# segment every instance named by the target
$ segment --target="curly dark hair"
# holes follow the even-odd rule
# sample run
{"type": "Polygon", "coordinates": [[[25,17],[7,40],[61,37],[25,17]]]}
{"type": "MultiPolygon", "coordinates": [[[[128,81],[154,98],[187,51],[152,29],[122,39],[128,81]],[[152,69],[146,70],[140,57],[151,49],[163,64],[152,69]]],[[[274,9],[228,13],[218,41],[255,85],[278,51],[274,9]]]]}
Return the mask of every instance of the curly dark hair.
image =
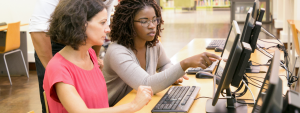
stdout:
{"type": "Polygon", "coordinates": [[[73,49],[78,50],[79,46],[81,45],[85,45],[87,37],[86,33],[86,28],[88,24],[87,22],[91,20],[94,16],[105,8],[106,8],[102,1],[98,0],[60,0],[60,1],[52,14],[50,19],[49,21],[50,23],[48,32],[46,33],[49,37],[50,35],[51,40],[57,43],[58,43],[71,46],[73,49]]]}
{"type": "Polygon", "coordinates": [[[153,7],[155,11],[157,17],[161,17],[161,21],[157,26],[156,31],[157,31],[153,40],[151,41],[147,41],[146,44],[147,45],[151,47],[155,46],[158,42],[159,42],[158,37],[163,29],[161,29],[161,24],[165,23],[164,22],[161,16],[161,12],[160,8],[155,1],[156,0],[121,0],[121,2],[116,6],[116,10],[114,14],[112,23],[111,24],[111,34],[110,32],[111,41],[117,41],[117,43],[122,45],[133,50],[136,50],[134,46],[134,43],[132,38],[136,36],[137,35],[135,30],[133,26],[135,14],[147,6],[153,7]]]}

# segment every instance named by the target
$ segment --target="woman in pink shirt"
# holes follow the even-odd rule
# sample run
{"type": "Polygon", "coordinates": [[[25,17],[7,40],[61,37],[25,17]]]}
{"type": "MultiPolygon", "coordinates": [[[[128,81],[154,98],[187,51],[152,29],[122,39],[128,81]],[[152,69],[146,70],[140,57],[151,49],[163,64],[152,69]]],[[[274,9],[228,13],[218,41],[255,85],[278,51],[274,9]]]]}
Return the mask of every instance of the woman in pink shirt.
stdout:
{"type": "Polygon", "coordinates": [[[76,112],[80,113],[93,112],[102,112],[106,113],[117,112],[134,112],[140,109],[144,106],[151,100],[152,92],[151,87],[145,86],[140,86],[138,89],[136,98],[130,103],[114,107],[109,108],[107,90],[106,84],[102,73],[97,62],[97,58],[95,52],[91,47],[95,45],[102,45],[106,35],[110,30],[106,22],[107,20],[107,11],[101,0],[61,0],[50,18],[50,26],[48,34],[53,41],[67,45],[51,59],[46,68],[44,83],[44,88],[48,102],[50,113],[59,113],[76,112]]]}

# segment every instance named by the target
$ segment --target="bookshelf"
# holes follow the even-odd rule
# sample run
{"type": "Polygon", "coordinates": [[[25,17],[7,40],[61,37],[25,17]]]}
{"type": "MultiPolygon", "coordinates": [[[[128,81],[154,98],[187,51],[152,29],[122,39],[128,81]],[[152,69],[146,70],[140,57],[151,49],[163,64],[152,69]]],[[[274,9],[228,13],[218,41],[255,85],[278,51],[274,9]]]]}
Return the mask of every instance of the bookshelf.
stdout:
{"type": "Polygon", "coordinates": [[[195,0],[197,8],[202,8],[202,7],[204,8],[209,7],[213,7],[211,8],[216,7],[220,7],[229,8],[230,6],[230,1],[228,0],[195,0]]]}
{"type": "MultiPolygon", "coordinates": [[[[195,5],[197,9],[202,8],[219,8],[217,7],[224,8],[230,8],[230,0],[193,0],[195,1],[195,5]]],[[[164,8],[162,9],[174,9],[174,0],[160,0],[160,6],[164,8]]]]}
{"type": "MultiPolygon", "coordinates": [[[[233,19],[234,20],[235,20],[239,23],[243,23],[245,20],[247,12],[251,6],[252,8],[253,6],[253,1],[245,0],[231,0],[231,23],[233,19]]],[[[263,18],[262,22],[265,23],[269,23],[271,22],[270,18],[269,14],[270,16],[270,0],[259,0],[260,2],[260,6],[258,7],[263,8],[266,10],[266,11],[263,18]]]]}

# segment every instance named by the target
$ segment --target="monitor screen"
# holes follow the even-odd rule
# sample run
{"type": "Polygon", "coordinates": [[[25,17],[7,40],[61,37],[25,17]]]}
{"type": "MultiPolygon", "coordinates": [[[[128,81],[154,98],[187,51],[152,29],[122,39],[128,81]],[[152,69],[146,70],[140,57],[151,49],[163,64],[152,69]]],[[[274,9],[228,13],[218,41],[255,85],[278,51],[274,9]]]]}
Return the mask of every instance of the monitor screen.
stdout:
{"type": "Polygon", "coordinates": [[[269,67],[268,71],[266,75],[263,83],[261,87],[260,92],[257,98],[257,100],[253,108],[253,109],[252,113],[270,113],[268,112],[277,113],[281,113],[282,109],[283,102],[282,95],[282,81],[279,77],[279,75],[280,57],[279,50],[276,50],[273,57],[272,61],[269,67]]]}
{"type": "Polygon", "coordinates": [[[229,35],[228,36],[227,42],[224,48],[222,55],[222,60],[220,61],[219,62],[217,69],[214,74],[220,77],[221,78],[219,84],[218,83],[218,88],[215,94],[212,95],[214,95],[213,104],[214,105],[216,104],[221,91],[226,88],[229,88],[229,85],[232,79],[231,79],[233,75],[237,65],[237,61],[239,60],[240,54],[242,50],[242,48],[238,47],[237,46],[238,43],[240,38],[240,31],[238,25],[236,21],[233,21],[232,23],[232,27],[229,35]],[[227,61],[224,61],[225,60],[227,61]]]}
{"type": "MultiPolygon", "coordinates": [[[[219,61],[219,64],[217,69],[224,68],[226,64],[225,60],[224,62],[225,58],[227,60],[229,56],[231,50],[234,44],[235,39],[236,37],[236,33],[234,33],[234,29],[233,31],[232,29],[228,37],[227,42],[224,49],[222,55],[222,59],[224,60],[219,61]]],[[[216,72],[217,74],[221,74],[221,75],[217,75],[219,76],[223,76],[222,75],[222,72],[217,73],[219,72],[217,72],[218,70],[216,72]]]]}
{"type": "Polygon", "coordinates": [[[248,12],[247,12],[246,19],[245,19],[244,27],[243,27],[242,37],[241,38],[242,38],[242,40],[241,41],[243,41],[243,38],[246,32],[248,22],[249,18],[252,18],[252,13],[253,11],[252,10],[253,10],[252,7],[249,8],[248,12]],[[251,16],[251,17],[250,17],[251,16]]]}
{"type": "Polygon", "coordinates": [[[254,2],[253,9],[252,17],[256,20],[258,16],[260,7],[260,3],[259,0],[255,0],[254,2]]]}
{"type": "Polygon", "coordinates": [[[268,89],[269,83],[269,79],[270,73],[267,73],[266,77],[265,75],[265,80],[263,86],[262,84],[260,95],[258,99],[255,101],[257,101],[256,104],[255,111],[259,111],[260,110],[263,103],[263,101],[266,97],[266,96],[268,89]]]}

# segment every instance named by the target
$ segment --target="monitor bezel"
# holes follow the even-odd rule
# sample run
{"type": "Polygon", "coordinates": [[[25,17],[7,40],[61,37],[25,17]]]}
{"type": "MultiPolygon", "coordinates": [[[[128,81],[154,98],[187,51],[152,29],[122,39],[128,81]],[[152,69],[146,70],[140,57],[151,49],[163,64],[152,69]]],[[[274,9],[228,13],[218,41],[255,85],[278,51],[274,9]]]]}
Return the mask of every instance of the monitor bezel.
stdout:
{"type": "MultiPolygon", "coordinates": [[[[269,112],[269,110],[273,108],[270,107],[274,107],[271,105],[275,103],[271,102],[275,100],[272,100],[278,96],[276,93],[280,92],[280,97],[282,94],[282,81],[279,77],[280,56],[280,54],[279,50],[276,50],[273,56],[272,61],[270,65],[267,74],[266,72],[266,76],[262,85],[262,87],[259,92],[259,94],[253,107],[252,113],[256,113],[258,111],[255,111],[255,110],[258,105],[258,101],[262,94],[263,87],[267,79],[269,79],[269,83],[266,95],[266,98],[263,100],[262,101],[263,103],[260,109],[259,108],[259,113],[262,113],[269,112]]],[[[281,112],[282,109],[282,100],[283,102],[282,98],[281,98],[279,102],[280,105],[276,106],[277,108],[275,109],[281,109],[279,112],[281,112]]]]}
{"type": "MultiPolygon", "coordinates": [[[[233,55],[236,53],[236,54],[241,53],[242,49],[241,46],[236,46],[241,43],[239,42],[240,34],[240,30],[236,21],[234,19],[232,23],[232,28],[230,28],[234,31],[232,32],[233,31],[229,32],[229,34],[227,40],[229,39],[230,33],[234,33],[235,37],[235,38],[234,42],[230,51],[230,53],[224,68],[220,82],[219,82],[217,91],[213,93],[214,98],[213,99],[212,105],[214,106],[217,102],[220,94],[223,89],[228,88],[231,81],[231,79],[230,78],[230,82],[228,78],[227,79],[227,75],[232,77],[233,72],[234,74],[235,66],[232,65],[235,64],[231,62],[233,58],[235,60],[241,56],[237,55],[233,55]],[[234,56],[235,58],[232,57],[234,56]],[[227,80],[228,80],[228,81],[224,81],[227,80]]],[[[220,65],[221,60],[218,64],[218,68],[217,66],[215,73],[216,74],[218,69],[220,65]]],[[[223,50],[222,54],[223,56],[223,52],[224,52],[223,50]]],[[[225,45],[224,50],[226,47],[225,45]]],[[[226,44],[227,46],[227,43],[226,44]]]]}

